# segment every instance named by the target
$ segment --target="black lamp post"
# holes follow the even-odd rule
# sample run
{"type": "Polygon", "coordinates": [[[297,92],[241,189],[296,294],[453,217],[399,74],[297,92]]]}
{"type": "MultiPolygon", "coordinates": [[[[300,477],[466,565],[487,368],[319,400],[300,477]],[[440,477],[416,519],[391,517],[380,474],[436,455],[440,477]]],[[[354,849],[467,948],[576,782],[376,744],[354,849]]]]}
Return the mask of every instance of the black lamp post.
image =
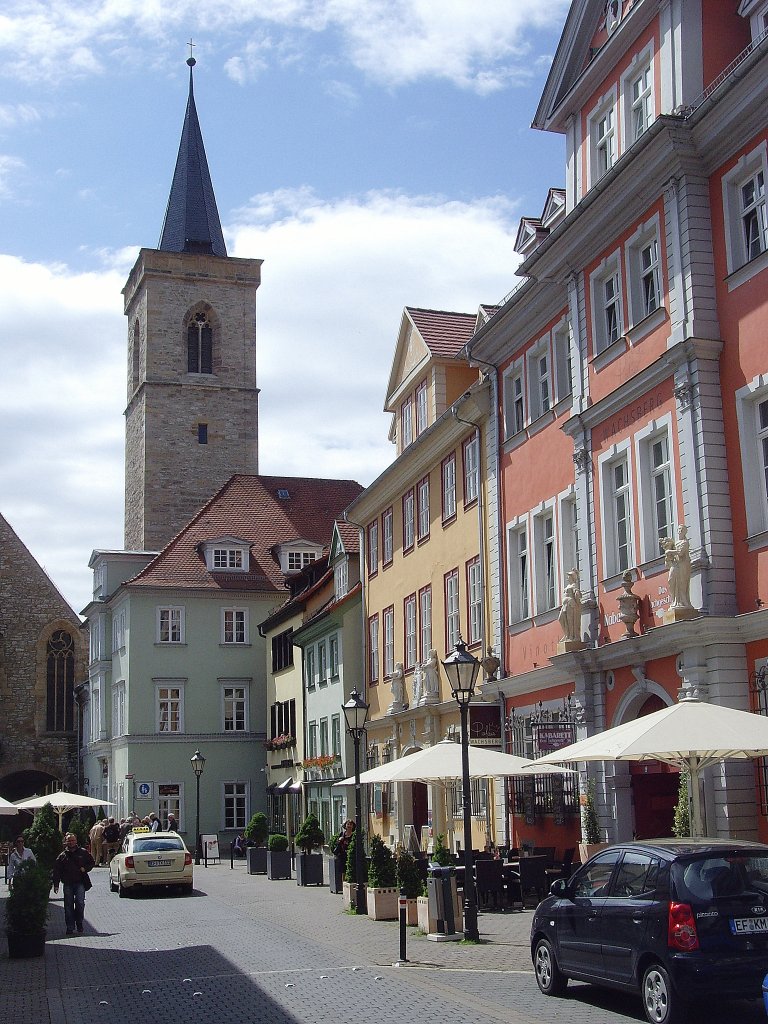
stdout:
{"type": "Polygon", "coordinates": [[[200,821],[200,779],[204,769],[206,759],[200,752],[198,748],[190,759],[196,778],[196,847],[195,864],[199,865],[201,861],[201,844],[200,821]]]}
{"type": "Polygon", "coordinates": [[[462,776],[463,817],[464,821],[464,939],[477,941],[479,937],[475,888],[473,877],[471,826],[471,787],[469,767],[468,713],[481,663],[466,651],[466,647],[460,636],[456,642],[454,651],[443,662],[452,692],[459,706],[461,721],[462,776]]]}
{"type": "Polygon", "coordinates": [[[369,706],[357,690],[353,690],[348,701],[343,704],[342,708],[345,718],[347,730],[353,741],[354,745],[355,795],[356,819],[355,852],[356,913],[363,914],[367,911],[364,885],[364,859],[360,770],[360,743],[365,731],[369,710],[369,706]]]}

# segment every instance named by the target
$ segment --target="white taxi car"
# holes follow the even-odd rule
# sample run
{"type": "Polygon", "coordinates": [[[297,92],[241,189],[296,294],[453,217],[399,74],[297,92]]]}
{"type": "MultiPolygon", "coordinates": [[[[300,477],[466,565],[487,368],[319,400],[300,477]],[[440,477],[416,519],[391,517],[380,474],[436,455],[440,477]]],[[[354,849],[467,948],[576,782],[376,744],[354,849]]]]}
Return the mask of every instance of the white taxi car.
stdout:
{"type": "Polygon", "coordinates": [[[181,836],[174,832],[153,832],[146,828],[136,828],[126,836],[120,851],[112,859],[109,865],[109,883],[111,892],[117,891],[121,897],[127,896],[129,890],[159,886],[176,886],[188,894],[193,889],[193,860],[181,836]]]}

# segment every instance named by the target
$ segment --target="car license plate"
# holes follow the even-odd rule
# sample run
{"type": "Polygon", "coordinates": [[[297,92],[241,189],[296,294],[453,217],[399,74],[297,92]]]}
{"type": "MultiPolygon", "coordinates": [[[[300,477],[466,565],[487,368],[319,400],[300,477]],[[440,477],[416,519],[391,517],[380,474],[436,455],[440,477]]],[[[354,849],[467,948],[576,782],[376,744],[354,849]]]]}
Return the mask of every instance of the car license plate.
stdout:
{"type": "Polygon", "coordinates": [[[730,923],[732,934],[750,934],[763,933],[768,934],[768,916],[760,916],[762,917],[742,918],[733,918],[730,923]]]}
{"type": "Polygon", "coordinates": [[[155,867],[167,867],[172,865],[172,861],[168,859],[161,860],[154,860],[148,861],[148,867],[152,868],[155,867]]]}

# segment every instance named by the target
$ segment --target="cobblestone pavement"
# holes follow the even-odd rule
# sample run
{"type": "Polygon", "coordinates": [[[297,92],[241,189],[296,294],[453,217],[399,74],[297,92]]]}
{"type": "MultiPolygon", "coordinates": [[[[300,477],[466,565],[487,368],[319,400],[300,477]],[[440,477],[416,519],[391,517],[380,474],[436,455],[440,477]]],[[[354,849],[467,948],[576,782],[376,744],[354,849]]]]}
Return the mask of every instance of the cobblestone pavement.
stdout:
{"type": "MultiPolygon", "coordinates": [[[[178,1021],[194,1015],[217,1024],[319,1024],[428,1018],[468,1024],[612,1024],[643,1020],[638,999],[572,983],[564,999],[547,999],[539,994],[531,969],[528,941],[531,912],[482,913],[479,918],[482,944],[434,943],[408,928],[408,966],[393,967],[399,955],[399,932],[395,922],[375,922],[344,913],[342,899],[325,888],[301,888],[289,881],[276,882],[246,874],[242,863],[196,868],[196,894],[188,897],[152,893],[125,900],[109,892],[104,868],[93,871],[94,888],[87,895],[85,935],[65,938],[61,897],[52,899],[45,958],[10,962],[0,941],[0,1017],[16,1024],[96,1024],[139,1011],[143,1021],[178,1021]]],[[[766,1017],[760,1001],[706,1008],[707,1024],[765,1024],[766,1017]]],[[[701,1011],[690,1014],[692,1022],[701,1020],[701,1011]]]]}

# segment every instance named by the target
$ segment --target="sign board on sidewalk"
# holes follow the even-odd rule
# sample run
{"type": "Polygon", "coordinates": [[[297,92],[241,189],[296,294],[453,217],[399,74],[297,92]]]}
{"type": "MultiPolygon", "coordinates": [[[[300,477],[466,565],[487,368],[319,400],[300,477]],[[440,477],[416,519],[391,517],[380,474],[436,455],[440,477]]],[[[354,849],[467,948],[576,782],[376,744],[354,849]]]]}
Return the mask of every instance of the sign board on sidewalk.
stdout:
{"type": "Polygon", "coordinates": [[[203,857],[209,861],[220,859],[218,839],[217,835],[210,835],[202,834],[201,839],[203,857]]]}

